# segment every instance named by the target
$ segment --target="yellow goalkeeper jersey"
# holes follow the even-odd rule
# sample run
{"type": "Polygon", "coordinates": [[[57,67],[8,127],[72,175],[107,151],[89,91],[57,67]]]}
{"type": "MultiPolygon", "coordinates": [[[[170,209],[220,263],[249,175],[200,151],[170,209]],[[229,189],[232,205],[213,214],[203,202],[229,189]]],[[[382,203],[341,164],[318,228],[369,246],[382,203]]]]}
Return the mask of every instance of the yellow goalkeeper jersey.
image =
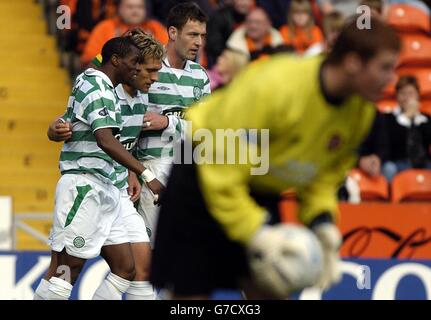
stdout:
{"type": "MultiPolygon", "coordinates": [[[[215,135],[217,129],[269,129],[268,170],[265,175],[250,175],[251,164],[201,164],[197,165],[200,186],[209,211],[224,229],[230,239],[246,244],[266,219],[266,210],[258,205],[249,193],[278,194],[293,187],[296,191],[299,203],[299,219],[307,225],[318,215],[324,212],[331,213],[336,221],[338,217],[336,191],[343,180],[348,169],[352,167],[357,159],[356,150],[368,131],[375,115],[375,108],[373,104],[356,95],[332,105],[325,96],[321,88],[320,71],[324,57],[304,58],[294,58],[283,54],[250,66],[235,79],[230,85],[206,98],[201,104],[194,106],[187,111],[186,118],[192,122],[192,130],[188,133],[195,135],[199,129],[207,129],[215,135]]],[[[213,151],[217,152],[218,144],[214,143],[213,151]]]]}

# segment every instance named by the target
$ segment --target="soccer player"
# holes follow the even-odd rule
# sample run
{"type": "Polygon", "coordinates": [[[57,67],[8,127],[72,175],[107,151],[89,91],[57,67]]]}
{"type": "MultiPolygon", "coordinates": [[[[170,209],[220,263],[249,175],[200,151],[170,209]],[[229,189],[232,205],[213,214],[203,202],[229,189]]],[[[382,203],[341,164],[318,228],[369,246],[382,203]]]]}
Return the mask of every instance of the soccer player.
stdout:
{"type": "MultiPolygon", "coordinates": [[[[115,89],[120,101],[122,121],[122,129],[120,135],[120,141],[128,151],[133,151],[142,128],[144,114],[148,106],[148,90],[152,83],[157,80],[157,74],[161,66],[164,50],[163,46],[150,35],[140,32],[131,32],[129,34],[134,42],[138,47],[144,60],[141,66],[141,70],[133,81],[133,87],[125,84],[119,84],[115,89]]],[[[126,292],[126,300],[149,300],[155,298],[154,290],[148,281],[149,273],[149,265],[151,254],[151,249],[144,221],[133,206],[133,202],[139,199],[141,187],[135,173],[129,171],[127,176],[127,170],[123,165],[116,166],[117,179],[116,186],[121,190],[121,212],[128,234],[131,245],[136,271],[135,277],[126,292]]],[[[66,141],[71,133],[69,120],[66,115],[62,117],[64,123],[53,121],[48,131],[48,135],[52,141],[66,141]]],[[[39,296],[45,295],[39,290],[39,296]]]]}
{"type": "MultiPolygon", "coordinates": [[[[173,141],[183,138],[186,130],[186,123],[183,119],[184,111],[193,103],[210,94],[210,84],[208,76],[203,67],[197,63],[193,62],[196,58],[199,50],[202,46],[206,35],[206,24],[207,18],[197,4],[192,2],[185,2],[175,6],[169,11],[167,22],[169,40],[166,49],[166,56],[162,64],[158,79],[149,89],[149,106],[144,118],[144,127],[136,148],[136,156],[145,166],[151,170],[162,184],[166,184],[173,161],[173,141]]],[[[143,184],[138,208],[138,212],[144,217],[150,239],[153,244],[155,224],[157,219],[158,205],[154,203],[154,194],[143,184]]],[[[91,63],[96,66],[100,65],[102,60],[99,54],[91,63]]]]}
{"type": "MultiPolygon", "coordinates": [[[[137,142],[142,129],[144,115],[148,106],[148,91],[152,84],[157,80],[158,72],[162,66],[162,61],[165,51],[162,45],[150,35],[144,34],[137,34],[131,37],[139,48],[144,59],[140,72],[135,79],[132,86],[122,85],[116,86],[116,92],[120,100],[122,121],[123,126],[120,135],[120,142],[124,145],[126,149],[133,153],[135,151],[137,142]]],[[[153,288],[149,281],[149,273],[151,254],[151,248],[145,224],[143,217],[139,214],[134,206],[133,202],[139,200],[141,191],[141,185],[137,177],[134,172],[129,171],[129,183],[127,188],[127,170],[124,166],[117,167],[117,173],[124,177],[124,184],[115,185],[121,190],[122,194],[121,200],[122,206],[121,210],[128,233],[134,259],[136,273],[135,277],[126,293],[126,300],[150,300],[155,299],[155,293],[153,288]]]]}
{"type": "MultiPolygon", "coordinates": [[[[149,106],[144,118],[144,129],[139,139],[135,154],[145,167],[149,169],[162,184],[166,184],[173,160],[173,147],[172,142],[166,141],[166,137],[176,139],[184,136],[186,122],[182,120],[184,110],[193,103],[210,94],[210,86],[209,79],[203,67],[194,62],[206,36],[206,24],[207,18],[200,8],[193,2],[179,4],[173,7],[168,14],[167,24],[169,39],[166,49],[166,57],[163,61],[162,68],[159,72],[158,80],[149,88],[149,106]]],[[[154,231],[157,218],[158,207],[154,200],[154,193],[143,183],[138,209],[139,213],[144,217],[148,235],[151,241],[154,241],[154,231]]],[[[92,62],[97,65],[101,62],[96,59],[92,62]]]]}
{"type": "MultiPolygon", "coordinates": [[[[166,184],[173,160],[173,141],[183,138],[187,123],[183,119],[184,111],[193,103],[210,94],[210,86],[209,79],[203,67],[197,63],[193,62],[196,58],[199,50],[203,45],[206,34],[206,24],[207,18],[200,8],[193,2],[179,3],[171,9],[168,15],[167,24],[169,40],[166,49],[167,54],[163,62],[158,79],[151,87],[149,91],[149,107],[144,119],[144,128],[137,147],[137,157],[143,165],[151,170],[162,184],[166,184]]],[[[158,207],[153,202],[151,191],[143,184],[138,210],[144,217],[151,242],[154,242],[154,231],[157,218],[158,207]]]]}
{"type": "MultiPolygon", "coordinates": [[[[258,151],[268,152],[267,172],[262,175],[251,175],[250,170],[257,167],[255,163],[215,164],[205,163],[197,152],[194,164],[175,164],[161,202],[151,269],[151,280],[154,286],[171,290],[174,298],[187,299],[208,298],[213,290],[219,288],[245,288],[249,298],[271,297],[255,284],[251,276],[246,255],[259,244],[268,255],[278,253],[281,257],[284,240],[273,241],[284,237],[270,223],[279,221],[277,210],[278,196],[284,190],[295,187],[298,199],[300,220],[312,230],[321,242],[323,253],[323,271],[317,285],[325,290],[340,279],[338,252],[342,238],[335,224],[338,218],[336,195],[337,186],[341,183],[347,170],[355,163],[356,149],[368,131],[375,113],[372,102],[378,99],[383,88],[393,79],[401,42],[391,28],[372,18],[371,29],[358,29],[353,19],[343,29],[327,57],[297,58],[281,55],[252,65],[236,78],[229,86],[207,98],[204,107],[192,107],[185,116],[193,124],[188,137],[195,148],[204,146],[194,135],[200,130],[207,130],[216,138],[216,129],[251,130],[269,129],[269,146],[257,144],[258,151]]],[[[213,155],[225,154],[230,151],[223,142],[213,138],[207,146],[213,155]]],[[[247,139],[236,139],[235,148],[247,143],[247,139]]]]}
{"type": "Polygon", "coordinates": [[[118,83],[133,85],[133,77],[140,73],[141,52],[130,37],[112,39],[106,43],[102,51],[104,62],[99,70],[88,69],[77,78],[69,100],[67,116],[72,124],[72,135],[64,145],[60,158],[60,167],[62,176],[57,186],[54,223],[50,238],[54,266],[68,267],[70,277],[64,279],[59,269],[49,271],[54,274],[49,280],[47,299],[68,299],[75,281],[86,260],[97,256],[101,253],[110,266],[111,272],[96,291],[94,299],[121,299],[122,293],[126,292],[135,276],[134,262],[128,236],[121,214],[122,203],[119,199],[124,197],[115,184],[124,183],[124,176],[118,171],[119,163],[141,177],[155,194],[160,194],[162,186],[144,166],[131,156],[114,136],[122,127],[120,108],[114,88],[118,83]]]}

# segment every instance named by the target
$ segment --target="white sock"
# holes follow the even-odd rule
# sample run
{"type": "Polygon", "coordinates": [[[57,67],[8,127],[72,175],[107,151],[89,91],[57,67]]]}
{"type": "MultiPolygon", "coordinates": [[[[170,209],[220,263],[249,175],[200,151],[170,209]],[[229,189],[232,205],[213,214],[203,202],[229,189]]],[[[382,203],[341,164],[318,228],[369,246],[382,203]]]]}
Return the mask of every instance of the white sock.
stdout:
{"type": "Polygon", "coordinates": [[[46,280],[43,277],[35,291],[34,295],[33,300],[47,300],[48,298],[48,291],[50,283],[46,280]]]}
{"type": "Polygon", "coordinates": [[[47,300],[68,300],[71,294],[71,293],[73,286],[69,283],[59,278],[55,277],[51,277],[49,281],[49,286],[48,291],[47,300]]]}
{"type": "Polygon", "coordinates": [[[110,272],[108,275],[100,285],[97,289],[93,296],[93,300],[122,300],[122,294],[126,292],[130,285],[130,281],[122,278],[110,272]]]}
{"type": "Polygon", "coordinates": [[[149,281],[132,281],[129,288],[127,289],[126,294],[126,300],[155,300],[156,297],[155,292],[153,287],[149,281]]]}

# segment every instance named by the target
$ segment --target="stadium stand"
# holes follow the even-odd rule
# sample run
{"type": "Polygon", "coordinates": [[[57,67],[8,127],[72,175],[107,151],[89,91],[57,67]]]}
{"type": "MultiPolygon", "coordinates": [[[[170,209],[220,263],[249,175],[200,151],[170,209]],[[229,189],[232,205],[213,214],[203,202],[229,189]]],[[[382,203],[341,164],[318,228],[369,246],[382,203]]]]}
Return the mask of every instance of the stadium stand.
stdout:
{"type": "Polygon", "coordinates": [[[358,184],[360,191],[360,196],[362,201],[378,201],[382,200],[386,201],[389,200],[389,186],[387,181],[383,175],[380,175],[376,177],[371,177],[365,174],[360,170],[356,169],[350,170],[349,176],[353,178],[358,184]]]}
{"type": "Polygon", "coordinates": [[[392,184],[392,202],[413,201],[431,201],[431,171],[427,170],[411,169],[412,170],[407,170],[397,174],[394,178],[392,184]]]}
{"type": "MultiPolygon", "coordinates": [[[[397,0],[392,2],[389,6],[386,21],[399,32],[403,42],[403,50],[400,56],[400,60],[397,75],[403,75],[408,74],[415,75],[419,81],[422,94],[421,97],[421,111],[429,114],[431,97],[429,95],[431,88],[431,14],[430,10],[422,1],[414,0],[397,0]]],[[[396,107],[394,85],[396,81],[384,91],[384,100],[380,101],[378,105],[379,110],[386,113],[396,107]]]]}
{"type": "MultiPolygon", "coordinates": [[[[2,70],[0,78],[0,154],[0,195],[12,195],[14,212],[17,216],[27,213],[49,213],[53,210],[55,186],[59,173],[56,165],[60,146],[47,142],[46,129],[49,121],[63,112],[70,88],[70,83],[66,72],[59,67],[59,57],[54,39],[46,34],[46,24],[42,17],[42,7],[31,0],[0,1],[0,39],[4,49],[0,54],[0,66],[2,70]]],[[[45,245],[24,233],[18,232],[17,249],[47,249],[45,245]]],[[[37,221],[27,223],[46,235],[49,231],[51,221],[37,221]]]]}

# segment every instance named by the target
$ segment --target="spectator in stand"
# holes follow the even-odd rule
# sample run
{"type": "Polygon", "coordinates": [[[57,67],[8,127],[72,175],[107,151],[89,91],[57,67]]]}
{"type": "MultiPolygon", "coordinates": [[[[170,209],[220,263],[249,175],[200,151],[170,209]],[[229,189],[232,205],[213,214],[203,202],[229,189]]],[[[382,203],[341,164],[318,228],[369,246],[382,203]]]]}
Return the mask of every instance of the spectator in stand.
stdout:
{"type": "Polygon", "coordinates": [[[332,12],[333,10],[337,10],[341,12],[344,16],[349,17],[355,14],[356,14],[356,9],[360,3],[360,0],[317,0],[317,2],[321,9],[324,15],[325,14],[332,12]]]}
{"type": "Polygon", "coordinates": [[[431,169],[431,118],[419,111],[420,104],[419,100],[420,90],[417,80],[414,76],[406,75],[400,77],[396,85],[396,97],[399,106],[391,113],[385,115],[385,124],[388,136],[387,151],[388,156],[382,167],[382,173],[390,182],[394,176],[401,171],[413,168],[426,168],[431,169]]]}
{"type": "Polygon", "coordinates": [[[389,5],[388,1],[380,0],[362,0],[359,5],[363,5],[368,6],[371,10],[371,14],[372,16],[380,19],[384,22],[386,20],[387,12],[389,5]]]}
{"type": "Polygon", "coordinates": [[[212,91],[224,86],[230,82],[238,72],[242,70],[246,66],[249,61],[248,56],[242,52],[227,48],[223,52],[217,59],[217,63],[212,69],[208,71],[208,75],[210,80],[211,90],[212,91]]]}
{"type": "Polygon", "coordinates": [[[287,24],[280,28],[280,32],[284,40],[284,44],[293,46],[297,54],[303,54],[309,47],[318,43],[322,43],[324,39],[321,30],[315,25],[310,2],[307,0],[292,0],[287,15],[287,24]]]}
{"type": "Polygon", "coordinates": [[[286,17],[285,13],[286,13],[289,7],[291,0],[256,0],[256,5],[263,8],[268,14],[271,18],[272,23],[275,28],[279,29],[282,25],[286,24],[286,17]]]}
{"type": "MultiPolygon", "coordinates": [[[[374,17],[379,17],[384,19],[386,14],[385,9],[385,3],[390,4],[393,0],[316,0],[321,9],[323,14],[327,14],[335,10],[339,11],[347,18],[358,13],[356,8],[362,5],[366,5],[371,8],[371,12],[374,17]]],[[[399,2],[398,0],[392,2],[399,2]]]]}
{"type": "Polygon", "coordinates": [[[207,25],[207,32],[206,51],[208,62],[208,66],[211,67],[216,63],[218,57],[226,47],[226,43],[233,31],[243,24],[247,15],[254,8],[254,0],[233,0],[232,3],[222,6],[211,15],[207,25]]]}
{"type": "Polygon", "coordinates": [[[120,36],[130,29],[135,28],[139,28],[147,33],[151,34],[159,41],[166,45],[168,38],[166,29],[162,24],[155,20],[147,19],[146,13],[145,0],[120,0],[118,7],[118,17],[102,21],[95,27],[91,33],[81,57],[81,61],[83,65],[88,64],[96,55],[100,53],[103,46],[107,41],[114,37],[120,36]]]}
{"type": "Polygon", "coordinates": [[[249,14],[246,18],[245,24],[236,30],[234,32],[229,38],[227,42],[227,47],[243,53],[251,60],[255,60],[273,53],[274,49],[275,48],[283,44],[283,40],[280,34],[276,29],[272,28],[270,19],[267,14],[262,8],[256,7],[249,14]]]}
{"type": "MultiPolygon", "coordinates": [[[[154,17],[160,21],[165,24],[166,22],[167,14],[173,6],[179,3],[184,2],[190,2],[190,0],[150,0],[150,6],[152,11],[151,12],[154,17]]],[[[216,6],[216,1],[212,0],[193,0],[202,10],[208,17],[214,10],[216,6]]]]}
{"type": "Polygon", "coordinates": [[[323,16],[323,26],[324,42],[319,42],[311,46],[304,52],[304,56],[312,56],[317,55],[322,53],[326,53],[330,51],[345,23],[345,18],[341,12],[335,10],[323,16]]]}
{"type": "Polygon", "coordinates": [[[92,31],[97,24],[102,21],[107,19],[111,19],[115,17],[117,12],[116,0],[105,0],[95,1],[81,0],[77,0],[76,7],[76,12],[74,16],[78,33],[77,32],[78,43],[76,48],[76,52],[81,53],[84,49],[86,43],[92,31]]]}

